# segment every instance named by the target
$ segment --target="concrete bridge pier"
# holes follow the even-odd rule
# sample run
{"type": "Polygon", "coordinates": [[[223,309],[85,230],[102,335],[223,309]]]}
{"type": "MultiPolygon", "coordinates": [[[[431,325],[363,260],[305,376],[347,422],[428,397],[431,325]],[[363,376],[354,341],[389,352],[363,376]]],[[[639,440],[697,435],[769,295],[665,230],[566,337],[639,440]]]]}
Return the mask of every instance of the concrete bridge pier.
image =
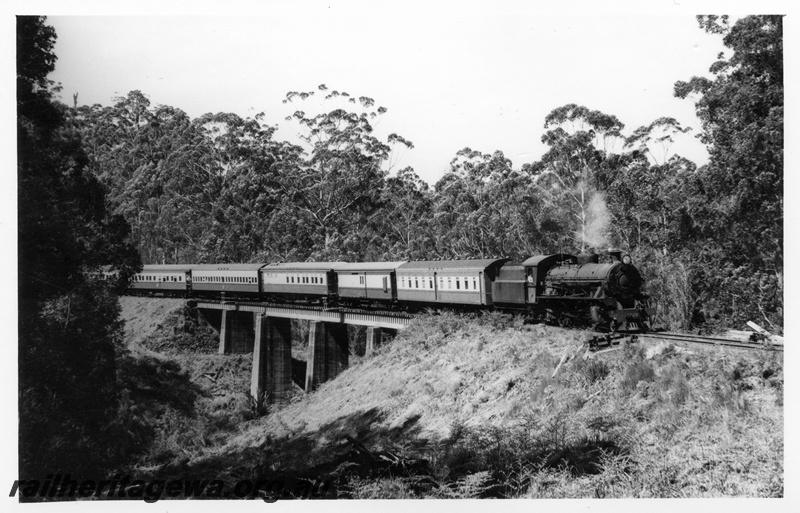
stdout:
{"type": "Polygon", "coordinates": [[[292,375],[291,340],[291,319],[274,318],[259,314],[255,314],[255,337],[253,351],[253,363],[251,379],[251,395],[260,406],[264,400],[270,404],[280,402],[287,399],[293,388],[292,375]]]}
{"type": "Polygon", "coordinates": [[[366,341],[365,356],[370,356],[374,353],[375,349],[381,345],[383,334],[383,329],[378,327],[368,327],[366,333],[366,341]]]}
{"type": "Polygon", "coordinates": [[[334,378],[348,367],[349,361],[349,342],[346,324],[311,321],[310,325],[305,386],[306,393],[311,392],[321,384],[334,378]]]}
{"type": "Polygon", "coordinates": [[[229,354],[233,353],[238,354],[253,352],[254,330],[253,314],[249,312],[245,312],[222,310],[221,312],[219,354],[229,354]]]}

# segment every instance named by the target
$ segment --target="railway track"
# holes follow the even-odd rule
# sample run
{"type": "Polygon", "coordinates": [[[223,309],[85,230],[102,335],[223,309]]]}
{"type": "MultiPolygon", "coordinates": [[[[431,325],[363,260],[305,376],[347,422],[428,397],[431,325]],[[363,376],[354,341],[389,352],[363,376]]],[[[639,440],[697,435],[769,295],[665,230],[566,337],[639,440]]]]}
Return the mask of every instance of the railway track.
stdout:
{"type": "Polygon", "coordinates": [[[758,349],[777,351],[783,352],[783,345],[775,345],[762,342],[744,342],[740,340],[725,338],[666,332],[634,333],[614,333],[592,336],[587,341],[590,350],[599,353],[620,348],[623,341],[632,342],[638,339],[663,340],[678,342],[729,347],[751,350],[758,349]]]}
{"type": "Polygon", "coordinates": [[[654,332],[636,335],[639,337],[653,339],[674,341],[708,345],[732,347],[746,349],[763,349],[777,351],[783,351],[783,346],[764,343],[742,342],[744,341],[725,338],[665,332],[654,332]]]}

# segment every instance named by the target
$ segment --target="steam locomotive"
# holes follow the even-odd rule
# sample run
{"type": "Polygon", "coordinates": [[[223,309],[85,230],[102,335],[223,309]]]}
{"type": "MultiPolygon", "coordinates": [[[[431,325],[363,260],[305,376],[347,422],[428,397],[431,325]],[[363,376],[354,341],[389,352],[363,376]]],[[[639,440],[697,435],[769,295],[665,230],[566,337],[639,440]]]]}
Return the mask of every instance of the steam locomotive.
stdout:
{"type": "MultiPolygon", "coordinates": [[[[643,278],[629,257],[618,250],[609,250],[607,261],[600,262],[597,254],[570,255],[566,254],[536,255],[520,263],[504,258],[465,260],[442,260],[352,263],[342,262],[306,262],[284,263],[147,265],[130,280],[131,294],[148,295],[173,295],[185,297],[242,299],[255,301],[322,304],[330,308],[343,307],[413,309],[436,307],[513,310],[525,312],[538,319],[563,325],[590,325],[600,331],[639,331],[649,329],[655,314],[642,290],[643,278]]],[[[115,272],[107,268],[104,276],[110,280],[115,272]]]]}

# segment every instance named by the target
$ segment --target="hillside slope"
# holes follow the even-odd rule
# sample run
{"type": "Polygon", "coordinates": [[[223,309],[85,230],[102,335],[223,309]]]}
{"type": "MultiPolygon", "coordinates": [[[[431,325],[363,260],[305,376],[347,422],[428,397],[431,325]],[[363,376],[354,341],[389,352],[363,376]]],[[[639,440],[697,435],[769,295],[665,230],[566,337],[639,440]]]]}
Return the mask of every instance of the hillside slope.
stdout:
{"type": "MultiPolygon", "coordinates": [[[[338,497],[622,497],[783,496],[783,367],[781,354],[693,347],[689,350],[669,345],[631,347],[583,360],[582,333],[539,325],[527,326],[505,315],[484,315],[476,318],[447,314],[420,318],[372,357],[362,360],[311,395],[297,394],[289,404],[272,407],[266,416],[245,409],[241,400],[227,410],[236,414],[238,422],[220,422],[222,408],[209,408],[209,398],[195,403],[195,418],[182,426],[204,434],[203,444],[177,435],[169,451],[176,456],[156,467],[152,458],[141,460],[138,469],[163,479],[180,472],[229,480],[282,477],[335,480],[338,497]],[[576,355],[559,367],[563,355],[576,355]],[[214,431],[214,423],[224,426],[221,432],[214,431]]],[[[237,358],[240,376],[230,383],[240,398],[248,372],[246,357],[184,355],[176,358],[188,380],[202,391],[206,385],[197,369],[201,362],[229,362],[237,358]]]]}

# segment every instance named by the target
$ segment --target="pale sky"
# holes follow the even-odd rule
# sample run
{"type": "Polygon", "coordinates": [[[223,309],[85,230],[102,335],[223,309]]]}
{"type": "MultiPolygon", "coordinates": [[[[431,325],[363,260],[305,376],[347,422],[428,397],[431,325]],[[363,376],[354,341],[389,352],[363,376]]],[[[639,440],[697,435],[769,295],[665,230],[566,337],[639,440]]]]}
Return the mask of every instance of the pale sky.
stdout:
{"type": "Polygon", "coordinates": [[[432,184],[444,174],[457,151],[467,146],[488,154],[501,149],[517,168],[541,157],[544,117],[555,108],[571,102],[617,116],[626,126],[626,133],[666,115],[696,129],[672,149],[701,165],[707,161],[706,151],[694,137],[699,128],[692,101],[674,98],[672,92],[675,81],[708,74],[708,69],[723,48],[720,37],[708,35],[698,28],[693,11],[677,5],[654,11],[589,8],[578,14],[542,8],[540,3],[510,2],[381,3],[343,2],[293,4],[275,1],[244,17],[233,10],[203,15],[110,16],[50,15],[48,21],[58,33],[56,71],[50,77],[63,85],[62,100],[70,104],[76,91],[79,104],[113,104],[113,98],[138,88],[153,102],[180,108],[193,118],[208,112],[233,112],[245,118],[264,111],[266,123],[280,126],[276,137],[291,140],[298,128],[282,120],[297,107],[312,113],[315,105],[281,104],[286,92],[314,90],[321,82],[333,89],[370,97],[389,110],[375,129],[383,136],[395,132],[413,142],[416,148],[393,154],[394,170],[411,165],[422,178],[432,184]]]}

